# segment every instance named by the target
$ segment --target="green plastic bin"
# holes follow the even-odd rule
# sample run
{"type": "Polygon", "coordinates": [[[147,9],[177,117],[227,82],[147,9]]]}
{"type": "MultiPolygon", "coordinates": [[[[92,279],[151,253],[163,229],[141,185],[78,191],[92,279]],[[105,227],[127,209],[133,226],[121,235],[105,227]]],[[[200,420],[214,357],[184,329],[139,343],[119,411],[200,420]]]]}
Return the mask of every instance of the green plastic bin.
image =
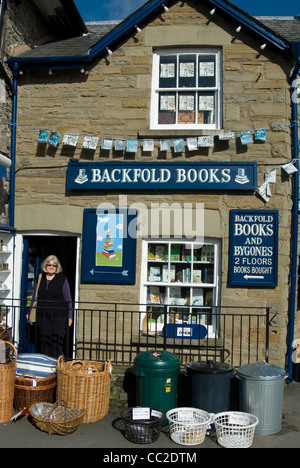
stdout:
{"type": "Polygon", "coordinates": [[[179,357],[174,354],[167,351],[161,351],[151,350],[137,355],[134,361],[133,372],[136,376],[136,393],[137,405],[143,407],[154,407],[166,412],[177,406],[177,392],[178,376],[181,366],[179,357]]]}

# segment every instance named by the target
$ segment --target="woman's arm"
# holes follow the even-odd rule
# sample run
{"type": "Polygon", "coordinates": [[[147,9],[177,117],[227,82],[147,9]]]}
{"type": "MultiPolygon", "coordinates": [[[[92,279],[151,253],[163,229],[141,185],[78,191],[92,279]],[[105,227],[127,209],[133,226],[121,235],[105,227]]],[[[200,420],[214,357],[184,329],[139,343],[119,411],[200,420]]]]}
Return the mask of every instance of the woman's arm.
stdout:
{"type": "Polygon", "coordinates": [[[71,326],[73,319],[73,314],[72,301],[70,289],[69,284],[67,279],[66,279],[63,285],[62,289],[62,293],[65,301],[68,302],[69,306],[68,305],[69,311],[69,326],[71,326]]]}

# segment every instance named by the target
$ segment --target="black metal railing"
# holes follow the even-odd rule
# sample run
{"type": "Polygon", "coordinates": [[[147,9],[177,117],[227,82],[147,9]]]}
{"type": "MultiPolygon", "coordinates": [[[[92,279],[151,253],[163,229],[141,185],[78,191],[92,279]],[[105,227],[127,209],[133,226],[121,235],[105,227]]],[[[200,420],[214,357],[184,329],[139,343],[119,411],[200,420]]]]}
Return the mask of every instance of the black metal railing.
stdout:
{"type": "MultiPolygon", "coordinates": [[[[252,362],[269,359],[269,343],[270,307],[214,307],[209,310],[198,308],[190,315],[188,306],[180,308],[181,312],[187,312],[178,319],[178,314],[168,306],[161,305],[152,308],[149,314],[149,305],[124,303],[87,303],[79,302],[74,304],[74,318],[72,326],[65,326],[64,344],[63,353],[66,359],[77,359],[104,361],[110,360],[118,365],[131,365],[138,353],[152,349],[169,351],[177,354],[180,358],[183,366],[190,361],[209,360],[227,362],[236,367],[252,362]]],[[[39,332],[36,326],[29,327],[24,319],[29,308],[21,305],[21,301],[13,300],[11,305],[1,306],[2,315],[7,314],[7,323],[12,323],[12,337],[20,352],[39,351],[39,332]]],[[[66,307],[66,317],[68,312],[66,307]]]]}

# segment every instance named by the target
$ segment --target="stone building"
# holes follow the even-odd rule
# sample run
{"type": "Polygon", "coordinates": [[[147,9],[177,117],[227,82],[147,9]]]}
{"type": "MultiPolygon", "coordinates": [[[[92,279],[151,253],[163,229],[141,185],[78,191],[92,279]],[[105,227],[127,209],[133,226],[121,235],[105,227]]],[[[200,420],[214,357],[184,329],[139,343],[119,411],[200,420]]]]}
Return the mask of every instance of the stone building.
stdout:
{"type": "Polygon", "coordinates": [[[10,155],[11,149],[11,130],[10,126],[12,115],[12,102],[15,91],[13,84],[12,70],[7,66],[7,58],[16,55],[51,40],[63,39],[77,35],[85,31],[85,25],[72,2],[67,2],[64,7],[60,1],[54,2],[53,7],[49,7],[45,1],[40,2],[20,0],[15,2],[8,0],[2,0],[0,6],[0,24],[1,50],[0,69],[1,83],[0,152],[2,156],[1,162],[5,169],[6,177],[1,177],[0,184],[0,223],[6,225],[13,224],[13,215],[9,208],[9,180],[12,184],[14,178],[8,177],[11,165],[10,155]]]}
{"type": "MultiPolygon", "coordinates": [[[[122,22],[87,24],[88,33],[56,42],[51,41],[10,58],[9,63],[14,69],[18,92],[16,127],[15,224],[21,251],[30,252],[35,259],[55,252],[61,259],[71,283],[74,300],[84,303],[145,303],[143,323],[137,323],[141,330],[161,331],[160,308],[167,305],[169,325],[188,334],[199,328],[212,340],[222,331],[219,319],[210,311],[223,310],[227,313],[271,308],[269,359],[280,366],[286,365],[291,296],[296,297],[293,264],[295,240],[293,227],[297,210],[293,210],[296,195],[298,126],[295,118],[296,100],[291,99],[296,82],[291,79],[299,64],[299,19],[287,17],[289,37],[284,22],[277,19],[254,18],[225,0],[150,1],[122,22]],[[134,219],[137,211],[138,236],[122,237],[116,226],[129,230],[129,208],[134,219]],[[104,216],[112,212],[111,225],[104,216]]],[[[296,314],[295,335],[300,332],[299,319],[296,314]]],[[[82,332],[79,321],[76,333],[82,332]]]]}

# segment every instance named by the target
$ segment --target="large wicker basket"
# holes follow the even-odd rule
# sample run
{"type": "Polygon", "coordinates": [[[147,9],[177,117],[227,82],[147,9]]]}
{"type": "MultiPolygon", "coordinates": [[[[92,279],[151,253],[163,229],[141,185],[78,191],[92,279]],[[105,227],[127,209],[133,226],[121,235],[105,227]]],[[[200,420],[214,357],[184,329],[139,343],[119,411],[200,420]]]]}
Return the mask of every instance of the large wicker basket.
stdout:
{"type": "Polygon", "coordinates": [[[102,362],[81,360],[63,362],[63,356],[59,356],[57,363],[57,399],[65,401],[68,407],[72,409],[84,409],[86,412],[82,423],[94,422],[101,419],[107,414],[109,407],[111,372],[111,362],[102,362]]]}
{"type": "Polygon", "coordinates": [[[56,386],[56,374],[43,378],[38,378],[32,374],[27,374],[27,373],[15,378],[14,406],[17,412],[30,405],[36,402],[44,402],[53,403],[53,397],[56,386]]]}
{"type": "Polygon", "coordinates": [[[14,363],[12,362],[6,364],[0,363],[0,423],[4,423],[9,422],[13,414],[14,389],[16,370],[17,352],[13,344],[9,341],[5,341],[5,346],[9,345],[12,349],[14,353],[14,363]]]}
{"type": "Polygon", "coordinates": [[[54,404],[45,402],[35,403],[29,407],[29,413],[35,424],[38,428],[46,432],[50,435],[52,434],[65,435],[69,434],[78,429],[83,420],[85,412],[84,410],[74,410],[66,407],[65,401],[64,403],[59,401],[54,404]]]}

